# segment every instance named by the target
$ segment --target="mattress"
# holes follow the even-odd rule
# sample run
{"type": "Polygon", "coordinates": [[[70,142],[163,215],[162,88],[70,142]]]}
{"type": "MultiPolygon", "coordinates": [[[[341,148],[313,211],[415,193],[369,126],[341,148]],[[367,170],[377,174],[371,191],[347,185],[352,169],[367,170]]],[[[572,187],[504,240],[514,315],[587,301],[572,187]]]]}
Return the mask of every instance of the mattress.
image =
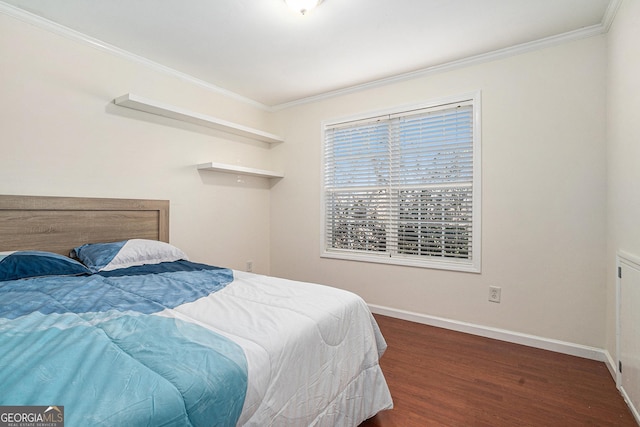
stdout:
{"type": "Polygon", "coordinates": [[[0,281],[0,406],[35,405],[63,405],[66,426],[213,426],[355,426],[393,404],[379,361],[387,345],[365,302],[353,293],[325,286],[242,272],[182,260],[74,276],[52,276],[0,281]]]}

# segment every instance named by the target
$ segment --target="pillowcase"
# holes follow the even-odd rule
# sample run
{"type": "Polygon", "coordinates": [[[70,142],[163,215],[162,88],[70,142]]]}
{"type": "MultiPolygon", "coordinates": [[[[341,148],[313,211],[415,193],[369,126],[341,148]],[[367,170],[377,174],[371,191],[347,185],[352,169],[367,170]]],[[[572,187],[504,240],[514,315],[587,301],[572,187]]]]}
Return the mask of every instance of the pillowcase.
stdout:
{"type": "Polygon", "coordinates": [[[87,244],[74,248],[71,252],[71,257],[76,258],[93,272],[114,270],[124,268],[149,264],[158,264],[164,262],[170,262],[180,260],[188,260],[187,256],[184,252],[170,244],[158,241],[142,239],[132,239],[123,241],[110,243],[101,243],[87,244]]]}
{"type": "Polygon", "coordinates": [[[12,251],[10,252],[0,252],[0,281],[5,281],[48,276],[72,276],[92,273],[86,267],[77,261],[59,254],[42,251],[12,251]]]}

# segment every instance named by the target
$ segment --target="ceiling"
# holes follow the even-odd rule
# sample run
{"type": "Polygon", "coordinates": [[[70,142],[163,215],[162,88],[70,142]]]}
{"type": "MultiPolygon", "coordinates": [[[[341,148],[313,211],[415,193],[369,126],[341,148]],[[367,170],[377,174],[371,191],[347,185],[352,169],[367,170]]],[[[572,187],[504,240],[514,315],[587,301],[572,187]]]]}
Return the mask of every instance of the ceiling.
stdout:
{"type": "Polygon", "coordinates": [[[316,9],[303,16],[288,9],[282,0],[8,0],[2,0],[0,5],[30,17],[42,18],[78,32],[101,44],[131,53],[214,86],[271,107],[285,105],[321,95],[400,76],[422,72],[457,63],[507,52],[515,52],[556,41],[598,34],[606,31],[618,0],[326,0],[316,9]]]}

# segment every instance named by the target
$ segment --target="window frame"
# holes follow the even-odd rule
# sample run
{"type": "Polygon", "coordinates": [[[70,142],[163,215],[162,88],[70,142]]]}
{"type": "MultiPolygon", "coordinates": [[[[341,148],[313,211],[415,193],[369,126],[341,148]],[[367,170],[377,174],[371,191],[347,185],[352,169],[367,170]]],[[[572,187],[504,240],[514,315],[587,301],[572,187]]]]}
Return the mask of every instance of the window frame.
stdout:
{"type": "Polygon", "coordinates": [[[321,123],[321,220],[320,257],[325,258],[377,263],[424,268],[476,273],[481,273],[481,258],[482,238],[481,209],[482,205],[481,190],[482,186],[481,153],[481,92],[477,91],[449,97],[436,99],[417,104],[398,106],[382,110],[326,120],[321,123]],[[325,182],[326,177],[325,164],[325,158],[327,147],[327,129],[334,126],[350,122],[367,121],[380,117],[387,117],[400,115],[421,109],[439,109],[447,104],[468,103],[472,106],[472,130],[473,134],[472,141],[473,152],[472,161],[473,168],[472,187],[472,238],[471,247],[472,255],[471,259],[457,259],[426,256],[422,258],[387,252],[378,254],[371,252],[359,252],[346,249],[328,248],[327,217],[327,206],[325,182]]]}

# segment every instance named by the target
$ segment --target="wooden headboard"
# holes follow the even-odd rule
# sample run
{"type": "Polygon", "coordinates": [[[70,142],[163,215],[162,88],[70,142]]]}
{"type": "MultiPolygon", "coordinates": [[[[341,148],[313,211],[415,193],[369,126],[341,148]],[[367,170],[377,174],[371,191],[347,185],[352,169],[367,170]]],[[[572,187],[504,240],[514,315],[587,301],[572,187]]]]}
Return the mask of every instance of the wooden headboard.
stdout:
{"type": "Polygon", "coordinates": [[[33,196],[0,195],[0,251],[19,250],[43,250],[68,255],[71,249],[84,243],[111,242],[134,238],[142,238],[169,242],[169,201],[163,200],[93,198],[33,196]]]}

